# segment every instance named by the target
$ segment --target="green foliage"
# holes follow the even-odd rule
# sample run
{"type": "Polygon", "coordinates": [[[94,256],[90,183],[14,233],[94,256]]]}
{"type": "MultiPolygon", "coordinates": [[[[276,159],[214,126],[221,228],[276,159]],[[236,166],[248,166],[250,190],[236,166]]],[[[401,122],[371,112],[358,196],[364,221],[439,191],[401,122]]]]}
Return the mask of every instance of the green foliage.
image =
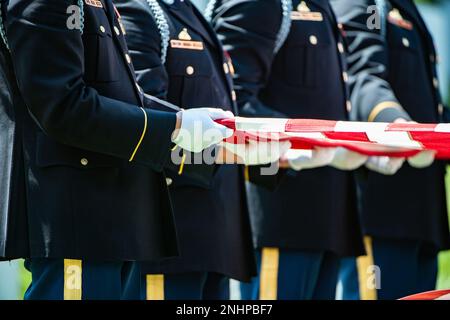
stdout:
{"type": "Polygon", "coordinates": [[[20,265],[19,274],[21,287],[20,285],[20,297],[18,298],[22,299],[26,290],[31,282],[31,273],[26,270],[23,264],[23,261],[21,261],[20,265]]]}
{"type": "MultiPolygon", "coordinates": [[[[439,265],[438,269],[439,271],[437,285],[437,289],[450,289],[450,251],[444,251],[439,256],[439,265]]],[[[447,201],[450,208],[450,167],[447,167],[446,183],[447,201]]]]}
{"type": "Polygon", "coordinates": [[[445,1],[443,0],[414,0],[418,3],[424,3],[435,4],[445,1]]]}

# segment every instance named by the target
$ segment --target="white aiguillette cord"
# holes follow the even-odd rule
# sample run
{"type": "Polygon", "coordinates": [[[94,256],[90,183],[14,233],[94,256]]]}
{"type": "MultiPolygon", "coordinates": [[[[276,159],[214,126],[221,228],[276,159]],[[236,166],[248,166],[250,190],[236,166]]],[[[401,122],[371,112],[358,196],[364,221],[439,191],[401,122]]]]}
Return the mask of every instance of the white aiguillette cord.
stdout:
{"type": "Polygon", "coordinates": [[[171,103],[153,96],[146,94],[144,94],[145,97],[164,106],[165,107],[174,111],[182,111],[183,109],[171,103]]]}

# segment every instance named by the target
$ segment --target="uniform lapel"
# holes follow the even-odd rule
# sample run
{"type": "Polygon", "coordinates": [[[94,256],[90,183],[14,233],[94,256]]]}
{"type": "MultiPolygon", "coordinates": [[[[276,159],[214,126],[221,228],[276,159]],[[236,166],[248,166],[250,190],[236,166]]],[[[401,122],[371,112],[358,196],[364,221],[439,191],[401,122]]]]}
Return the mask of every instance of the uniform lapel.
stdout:
{"type": "MultiPolygon", "coordinates": [[[[222,45],[219,40],[215,32],[211,26],[211,24],[206,20],[201,12],[194,6],[194,12],[206,31],[209,33],[210,37],[216,46],[213,46],[217,49],[220,60],[219,62],[224,63],[228,63],[228,58],[225,57],[222,45]]],[[[232,80],[230,74],[225,74],[225,72],[223,72],[224,75],[227,81],[228,89],[230,93],[233,89],[233,85],[232,80]]]]}
{"type": "MultiPolygon", "coordinates": [[[[119,14],[112,2],[112,0],[102,0],[104,4],[106,12],[112,31],[112,36],[116,44],[120,49],[121,55],[123,60],[127,67],[128,72],[132,80],[135,82],[135,72],[132,63],[129,63],[126,59],[125,54],[128,54],[128,47],[127,47],[124,35],[120,32],[119,36],[116,34],[115,29],[121,30],[120,25],[118,22],[119,17],[118,14],[119,14]]],[[[135,88],[135,92],[143,104],[143,97],[136,84],[135,88]]]]}
{"type": "MultiPolygon", "coordinates": [[[[214,42],[214,46],[217,50],[219,59],[218,63],[227,64],[228,66],[228,61],[229,57],[226,58],[223,49],[223,47],[218,38],[210,23],[206,20],[201,12],[194,6],[194,12],[206,31],[209,33],[210,37],[214,42]]],[[[228,74],[225,73],[224,68],[221,68],[223,76],[226,82],[228,93],[234,92],[233,87],[233,81],[230,70],[228,74]]],[[[236,114],[236,106],[232,96],[230,100],[232,102],[234,111],[236,114]]]]}
{"type": "Polygon", "coordinates": [[[165,6],[166,10],[170,11],[170,13],[182,22],[182,23],[191,28],[201,35],[204,39],[204,40],[209,42],[212,45],[217,46],[216,42],[212,39],[211,35],[203,30],[196,30],[198,29],[191,19],[190,19],[188,15],[185,15],[184,11],[177,8],[177,6],[169,5],[162,1],[161,2],[163,6],[165,6]]]}
{"type": "Polygon", "coordinates": [[[218,39],[216,32],[213,29],[211,25],[205,18],[201,12],[194,6],[193,10],[195,14],[198,18],[201,23],[207,32],[212,43],[213,44],[217,47],[221,49],[222,45],[218,39]]]}
{"type": "Polygon", "coordinates": [[[330,3],[329,0],[309,0],[308,2],[313,4],[321,8],[322,10],[328,18],[332,26],[333,32],[338,41],[342,40],[342,33],[336,27],[338,23],[337,24],[337,19],[332,8],[330,3]]]}
{"type": "Polygon", "coordinates": [[[410,0],[390,0],[391,3],[396,7],[407,13],[407,15],[414,21],[412,21],[414,25],[415,26],[419,28],[420,32],[428,37],[430,37],[430,35],[428,31],[428,29],[417,8],[410,0]]]}
{"type": "Polygon", "coordinates": [[[317,6],[321,8],[332,21],[335,22],[335,18],[328,0],[310,0],[306,2],[312,3],[317,6]]]}
{"type": "Polygon", "coordinates": [[[199,30],[198,25],[194,24],[188,15],[184,14],[183,10],[179,10],[176,6],[172,6],[167,4],[163,1],[159,2],[164,6],[165,10],[170,13],[170,15],[181,21],[183,25],[189,26],[193,30],[201,35],[204,40],[211,44],[213,48],[217,50],[218,56],[217,62],[219,66],[227,85],[228,92],[232,92],[232,81],[229,74],[225,74],[222,66],[226,61],[222,47],[215,33],[210,25],[204,18],[200,11],[191,3],[193,7],[193,11],[196,16],[201,24],[203,28],[199,30]]]}
{"type": "Polygon", "coordinates": [[[109,0],[99,0],[102,2],[104,11],[105,11],[107,16],[110,21],[111,22],[114,16],[114,10],[111,14],[110,5],[111,7],[111,3],[109,3],[109,0]]]}

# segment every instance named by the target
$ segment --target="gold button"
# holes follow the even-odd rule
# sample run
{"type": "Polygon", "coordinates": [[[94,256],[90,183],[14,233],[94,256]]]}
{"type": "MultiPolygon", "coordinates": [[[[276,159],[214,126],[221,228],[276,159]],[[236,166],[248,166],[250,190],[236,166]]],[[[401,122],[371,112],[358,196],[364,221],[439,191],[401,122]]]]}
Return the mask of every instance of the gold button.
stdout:
{"type": "Polygon", "coordinates": [[[129,54],[127,53],[126,52],[125,56],[127,63],[131,64],[129,63],[131,63],[131,58],[129,54]]]}
{"type": "Polygon", "coordinates": [[[195,72],[194,67],[190,66],[189,66],[186,68],[186,73],[189,75],[195,74],[193,73],[195,72]]]}
{"type": "Polygon", "coordinates": [[[348,82],[349,78],[348,77],[348,73],[347,72],[343,72],[342,74],[344,82],[348,82]]]}
{"type": "Polygon", "coordinates": [[[229,67],[227,63],[224,63],[223,66],[225,74],[228,74],[229,72],[229,67]]]}
{"type": "Polygon", "coordinates": [[[105,27],[102,25],[100,27],[100,31],[103,33],[107,32],[106,31],[105,27]]]}
{"type": "Polygon", "coordinates": [[[317,37],[313,35],[312,34],[309,38],[310,43],[314,45],[317,45],[318,41],[317,37]]]}
{"type": "Polygon", "coordinates": [[[437,78],[435,76],[433,79],[433,84],[436,89],[440,88],[439,87],[439,82],[437,78]]]}
{"type": "Polygon", "coordinates": [[[120,31],[118,27],[116,26],[114,26],[114,28],[116,35],[120,35],[120,31]]]}
{"type": "Polygon", "coordinates": [[[166,182],[167,186],[170,186],[173,182],[174,181],[170,178],[166,178],[166,182]]]}
{"type": "Polygon", "coordinates": [[[81,165],[83,166],[87,166],[89,162],[88,161],[86,158],[82,158],[80,161],[81,165]]]}
{"type": "Polygon", "coordinates": [[[235,90],[232,90],[231,94],[233,102],[234,100],[235,102],[237,98],[235,90]]]}
{"type": "Polygon", "coordinates": [[[409,47],[410,45],[410,43],[408,39],[407,38],[403,38],[402,41],[402,42],[405,47],[409,47]]]}
{"type": "Polygon", "coordinates": [[[346,106],[347,112],[351,112],[352,108],[352,104],[351,101],[348,100],[346,103],[346,106]]]}
{"type": "Polygon", "coordinates": [[[344,53],[344,47],[342,43],[340,41],[337,46],[340,53],[344,53]]]}
{"type": "Polygon", "coordinates": [[[438,106],[438,111],[439,115],[442,115],[444,112],[444,108],[443,104],[440,103],[438,106]]]}

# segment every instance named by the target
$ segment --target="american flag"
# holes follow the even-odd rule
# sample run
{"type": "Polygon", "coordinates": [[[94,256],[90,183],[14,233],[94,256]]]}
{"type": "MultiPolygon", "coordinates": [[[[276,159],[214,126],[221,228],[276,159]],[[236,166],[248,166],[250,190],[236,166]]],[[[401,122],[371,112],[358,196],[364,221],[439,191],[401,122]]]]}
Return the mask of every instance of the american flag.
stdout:
{"type": "Polygon", "coordinates": [[[292,149],[312,149],[316,147],[342,147],[365,155],[374,156],[411,157],[422,151],[429,150],[436,152],[436,159],[450,159],[450,124],[390,123],[360,122],[336,121],[305,119],[248,118],[247,118],[237,117],[233,119],[218,120],[218,122],[230,128],[235,130],[235,134],[225,141],[232,143],[243,143],[248,140],[275,140],[284,141],[289,140],[292,144],[292,149]]]}
{"type": "Polygon", "coordinates": [[[450,300],[450,290],[437,290],[435,291],[431,291],[412,295],[399,299],[401,300],[450,300]]]}

